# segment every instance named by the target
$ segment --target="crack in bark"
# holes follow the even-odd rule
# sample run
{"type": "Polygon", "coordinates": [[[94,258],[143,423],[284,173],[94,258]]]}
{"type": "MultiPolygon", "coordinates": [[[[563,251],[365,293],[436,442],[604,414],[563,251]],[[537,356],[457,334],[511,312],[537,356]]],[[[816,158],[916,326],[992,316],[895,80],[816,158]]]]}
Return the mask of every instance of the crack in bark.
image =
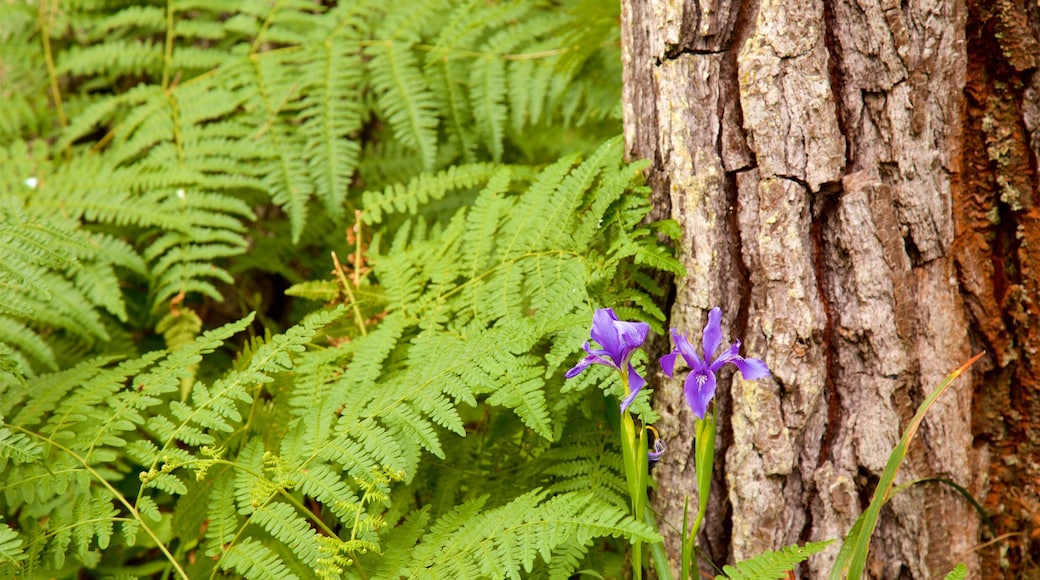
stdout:
{"type": "Polygon", "coordinates": [[[823,339],[826,361],[825,389],[827,408],[827,424],[821,440],[821,445],[817,461],[817,469],[826,461],[835,459],[832,448],[834,440],[841,425],[841,403],[836,380],[838,369],[836,343],[835,320],[828,295],[827,280],[826,252],[824,246],[824,232],[835,218],[837,210],[837,195],[824,197],[810,203],[813,215],[811,237],[813,244],[815,277],[820,301],[825,314],[824,335],[823,339]]]}
{"type": "MultiPolygon", "coordinates": [[[[827,67],[831,89],[836,98],[834,99],[837,122],[841,132],[845,137],[844,141],[845,145],[844,157],[848,163],[852,161],[850,132],[846,120],[846,112],[842,104],[841,95],[845,94],[846,89],[841,71],[841,47],[835,36],[835,19],[834,8],[831,0],[823,0],[824,44],[827,50],[828,58],[827,67]]],[[[851,171],[852,167],[846,167],[846,171],[851,171]]]]}
{"type": "Polygon", "coordinates": [[[728,50],[711,50],[688,48],[690,47],[682,48],[675,46],[667,48],[664,53],[663,57],[655,59],[655,66],[661,66],[665,61],[676,60],[684,56],[690,55],[697,56],[707,56],[724,54],[728,50]]]}

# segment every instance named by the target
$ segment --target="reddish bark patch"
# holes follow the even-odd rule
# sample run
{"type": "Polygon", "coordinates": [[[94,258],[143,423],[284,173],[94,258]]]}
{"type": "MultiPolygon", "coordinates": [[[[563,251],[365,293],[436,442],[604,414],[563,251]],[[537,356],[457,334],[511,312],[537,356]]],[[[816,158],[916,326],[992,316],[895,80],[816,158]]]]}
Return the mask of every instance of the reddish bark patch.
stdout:
{"type": "Polygon", "coordinates": [[[991,368],[976,387],[973,429],[977,444],[990,447],[989,489],[982,503],[994,521],[998,538],[981,550],[984,578],[1020,577],[1040,569],[1040,522],[1034,520],[1040,511],[1040,422],[1033,422],[1040,417],[1040,206],[1037,202],[1036,160],[1030,150],[1022,116],[1022,99],[1026,81],[1040,61],[1040,44],[1030,34],[1021,2],[1010,0],[968,0],[968,68],[961,181],[954,190],[956,228],[955,253],[960,282],[974,323],[976,338],[991,354],[991,368]]]}

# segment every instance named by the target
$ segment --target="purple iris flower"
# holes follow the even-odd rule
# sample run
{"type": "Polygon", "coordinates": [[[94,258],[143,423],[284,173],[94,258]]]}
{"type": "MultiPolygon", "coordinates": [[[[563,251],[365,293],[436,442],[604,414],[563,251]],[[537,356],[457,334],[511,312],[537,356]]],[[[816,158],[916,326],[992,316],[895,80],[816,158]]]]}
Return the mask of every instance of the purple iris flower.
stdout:
{"type": "Polygon", "coordinates": [[[692,411],[699,419],[703,419],[707,411],[708,404],[715,395],[717,382],[716,374],[725,364],[732,363],[737,367],[744,379],[751,380],[769,376],[770,372],[762,360],[751,358],[744,358],[739,355],[740,341],[728,346],[715,359],[708,361],[722,343],[721,316],[721,308],[715,307],[709,312],[708,321],[703,332],[703,360],[686,338],[674,329],[670,330],[677,348],[660,359],[661,368],[668,377],[672,378],[676,357],[681,354],[691,370],[684,384],[685,397],[692,411]]]}
{"type": "Polygon", "coordinates": [[[590,334],[592,340],[600,345],[603,349],[593,349],[587,340],[582,347],[589,354],[565,374],[568,379],[576,376],[592,364],[599,364],[613,368],[622,373],[627,372],[629,393],[621,405],[621,411],[625,411],[645,384],[645,380],[634,368],[630,361],[631,357],[647,338],[649,327],[647,323],[622,321],[618,319],[612,308],[596,309],[590,334]]]}

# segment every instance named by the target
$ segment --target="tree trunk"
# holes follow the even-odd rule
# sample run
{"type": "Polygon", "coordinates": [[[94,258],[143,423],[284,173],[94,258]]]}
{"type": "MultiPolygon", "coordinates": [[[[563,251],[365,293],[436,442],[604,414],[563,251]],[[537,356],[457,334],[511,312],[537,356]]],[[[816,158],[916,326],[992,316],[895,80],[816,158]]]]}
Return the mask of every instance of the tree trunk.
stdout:
{"type": "MultiPolygon", "coordinates": [[[[624,0],[622,17],[625,131],[629,157],[653,160],[648,176],[660,215],[678,220],[685,232],[679,249],[689,275],[678,282],[670,325],[692,333],[696,345],[708,308],[722,306],[727,337],[744,339],[743,354],[766,360],[773,378],[749,382],[724,375],[717,399],[719,427],[715,482],[701,547],[719,565],[794,543],[843,537],[869,500],[890,453],[922,398],[977,349],[989,354],[931,408],[896,483],[931,477],[949,478],[975,495],[997,519],[997,533],[1022,532],[981,547],[979,514],[951,486],[933,482],[914,486],[891,499],[874,537],[868,571],[878,578],[940,578],[958,562],[968,563],[972,577],[1022,573],[1038,558],[1032,519],[1040,510],[1040,395],[1040,205],[1037,201],[1037,152],[1040,146],[1039,6],[1023,0],[856,0],[674,0],[624,0]]],[[[663,519],[679,526],[686,497],[694,495],[692,420],[679,388],[656,377],[656,403],[669,452],[655,474],[660,484],[654,502],[663,519]]],[[[810,578],[825,577],[839,547],[837,542],[802,571],[810,578]]],[[[669,552],[678,555],[678,533],[668,536],[669,552]]]]}

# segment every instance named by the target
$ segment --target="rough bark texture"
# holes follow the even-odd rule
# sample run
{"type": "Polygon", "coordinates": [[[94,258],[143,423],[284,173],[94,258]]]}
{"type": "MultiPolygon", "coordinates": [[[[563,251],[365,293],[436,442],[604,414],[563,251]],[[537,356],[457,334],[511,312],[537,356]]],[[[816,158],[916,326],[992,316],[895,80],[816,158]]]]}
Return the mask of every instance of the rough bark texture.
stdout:
{"type": "Polygon", "coordinates": [[[988,543],[981,551],[985,578],[1040,578],[1040,421],[1040,359],[1036,358],[1040,347],[1040,211],[1037,196],[1037,160],[1040,149],[1040,76],[1036,73],[1040,58],[1040,4],[1006,0],[987,2],[969,0],[967,37],[968,61],[962,186],[955,190],[956,250],[958,274],[979,341],[993,356],[976,396],[973,419],[977,447],[985,452],[975,477],[989,485],[983,504],[993,517],[996,530],[1004,539],[988,543]]]}
{"type": "MultiPolygon", "coordinates": [[[[1040,146],[1039,7],[1023,0],[834,0],[624,0],[622,13],[626,138],[630,157],[654,160],[648,175],[661,212],[683,225],[681,253],[689,275],[678,282],[671,325],[698,334],[708,308],[721,305],[729,338],[744,338],[744,353],[767,360],[774,377],[749,383],[727,375],[720,383],[717,473],[703,545],[714,562],[734,561],[796,542],[843,537],[863,509],[902,431],[927,392],[981,347],[991,354],[932,407],[896,483],[928,477],[948,478],[967,488],[997,516],[998,533],[1017,532],[980,550],[980,519],[973,508],[945,484],[921,484],[893,497],[874,536],[869,573],[878,578],[936,578],[965,561],[976,577],[1023,573],[1036,558],[1040,507],[1040,358],[1040,204],[1037,199],[1037,151],[1040,146]]],[[[686,496],[693,496],[692,418],[676,385],[661,385],[656,396],[670,453],[656,472],[661,485],[654,501],[666,520],[680,523],[686,496]]],[[[807,577],[824,578],[836,553],[837,544],[802,570],[807,577]]],[[[668,538],[671,553],[677,554],[678,536],[668,538]]]]}

